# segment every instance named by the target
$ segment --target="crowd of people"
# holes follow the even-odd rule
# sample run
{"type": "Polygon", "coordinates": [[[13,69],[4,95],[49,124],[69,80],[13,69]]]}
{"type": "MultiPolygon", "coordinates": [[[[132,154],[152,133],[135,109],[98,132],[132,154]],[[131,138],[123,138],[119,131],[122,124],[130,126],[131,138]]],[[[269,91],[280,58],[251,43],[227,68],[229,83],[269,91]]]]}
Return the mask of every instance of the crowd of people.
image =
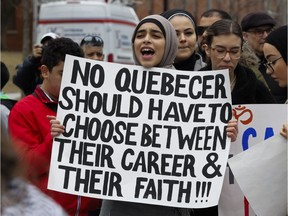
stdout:
{"type": "MultiPolygon", "coordinates": [[[[189,209],[136,203],[121,201],[103,200],[53,191],[47,188],[52,149],[53,139],[65,131],[64,125],[56,118],[62,75],[66,54],[100,61],[104,60],[104,41],[100,36],[92,35],[85,36],[79,44],[68,38],[61,37],[54,33],[46,33],[42,38],[39,44],[34,44],[32,54],[16,67],[16,73],[13,78],[13,83],[21,89],[25,97],[18,101],[11,100],[1,91],[1,171],[2,196],[1,215],[54,215],[105,216],[153,216],[157,215],[174,216],[218,216],[218,206],[199,209],[189,209]],[[16,167],[20,164],[26,167],[20,172],[16,167]],[[6,146],[14,144],[15,150],[6,146]],[[42,208],[42,202],[47,204],[42,208]]],[[[234,21],[227,12],[214,9],[206,11],[202,14],[198,24],[191,13],[182,9],[172,9],[157,15],[150,15],[142,19],[136,27],[132,36],[132,45],[134,64],[147,68],[155,67],[188,71],[207,71],[223,69],[228,69],[229,73],[232,105],[251,104],[283,104],[287,102],[287,26],[278,26],[275,20],[264,12],[249,13],[239,22],[234,21]]],[[[227,124],[226,133],[233,143],[237,138],[238,128],[237,120],[231,119],[227,124]]],[[[9,79],[9,73],[5,64],[1,61],[1,90],[9,79]]],[[[283,129],[278,133],[287,139],[288,121],[283,118],[283,129]]]]}

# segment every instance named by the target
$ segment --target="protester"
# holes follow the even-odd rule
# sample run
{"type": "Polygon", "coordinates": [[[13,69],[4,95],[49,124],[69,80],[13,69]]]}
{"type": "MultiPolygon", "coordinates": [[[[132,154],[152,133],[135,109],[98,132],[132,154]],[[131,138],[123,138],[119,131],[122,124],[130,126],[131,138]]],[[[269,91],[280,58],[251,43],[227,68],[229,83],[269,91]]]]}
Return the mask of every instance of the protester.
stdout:
{"type": "MultiPolygon", "coordinates": [[[[287,54],[287,25],[286,25],[276,29],[276,30],[270,33],[266,39],[266,41],[263,48],[264,54],[265,57],[267,61],[266,66],[266,70],[267,74],[271,76],[273,80],[277,81],[280,87],[287,87],[288,77],[287,54]]],[[[288,135],[288,123],[287,123],[285,124],[284,124],[280,133],[281,135],[287,139],[288,135]]],[[[287,104],[288,102],[287,97],[285,103],[287,104]]]]}
{"type": "MultiPolygon", "coordinates": [[[[177,37],[173,26],[164,17],[157,15],[152,15],[145,18],[136,26],[132,39],[134,61],[136,65],[140,65],[146,68],[156,67],[169,68],[174,68],[173,63],[176,56],[177,46],[177,37]]],[[[140,216],[163,215],[167,216],[172,215],[193,215],[190,209],[183,209],[172,207],[126,202],[103,200],[100,216],[104,216],[108,215],[113,216],[136,215],[140,216]]],[[[51,130],[51,135],[55,137],[65,132],[65,127],[54,117],[50,116],[51,130]]],[[[227,136],[231,138],[232,142],[236,140],[237,134],[237,120],[230,120],[227,126],[227,136]]]]}
{"type": "Polygon", "coordinates": [[[256,76],[257,79],[260,80],[270,91],[270,89],[264,77],[260,71],[259,70],[259,61],[257,55],[253,52],[251,52],[251,50],[248,44],[247,43],[243,43],[241,56],[239,62],[239,64],[252,70],[256,76]]]}
{"type": "Polygon", "coordinates": [[[238,104],[269,103],[274,103],[275,101],[273,97],[263,83],[257,80],[253,72],[248,68],[246,68],[238,64],[240,59],[242,50],[243,42],[243,38],[239,38],[242,34],[241,28],[237,22],[230,20],[219,20],[213,24],[207,30],[207,41],[206,54],[211,58],[211,63],[206,67],[200,70],[208,70],[229,69],[229,73],[231,86],[232,96],[232,105],[238,104]]]}
{"type": "Polygon", "coordinates": [[[270,89],[272,94],[275,98],[277,103],[284,103],[287,98],[287,87],[279,87],[276,81],[273,80],[270,76],[266,74],[266,69],[265,65],[266,61],[264,56],[263,49],[264,43],[267,37],[276,25],[276,21],[272,17],[267,14],[263,12],[254,12],[248,14],[242,19],[241,24],[244,39],[248,44],[252,52],[256,54],[259,59],[259,70],[262,74],[266,81],[270,89]]]}
{"type": "Polygon", "coordinates": [[[180,9],[172,9],[160,14],[170,21],[174,28],[175,28],[178,39],[178,49],[176,57],[174,61],[174,67],[179,70],[192,71],[196,71],[200,69],[206,65],[203,61],[201,55],[197,53],[197,42],[196,23],[195,18],[188,12],[184,10],[180,9]]]}
{"type": "Polygon", "coordinates": [[[37,85],[42,83],[41,73],[40,68],[41,64],[41,60],[43,49],[47,44],[50,40],[54,39],[59,38],[59,36],[53,32],[49,32],[49,33],[43,35],[39,45],[38,43],[33,45],[32,55],[31,55],[24,59],[23,63],[17,66],[16,69],[16,73],[13,77],[13,83],[17,86],[23,91],[24,95],[28,95],[34,92],[35,89],[37,85]]]}
{"type": "Polygon", "coordinates": [[[10,74],[7,67],[4,62],[1,61],[1,72],[0,70],[1,76],[1,87],[0,98],[3,99],[7,99],[10,97],[4,93],[3,90],[4,86],[8,83],[10,76],[10,74]]]}
{"type": "MultiPolygon", "coordinates": [[[[225,19],[214,22],[207,30],[207,34],[206,41],[207,45],[206,49],[206,53],[209,57],[211,61],[207,66],[201,69],[201,71],[228,69],[231,86],[232,100],[232,105],[240,104],[273,103],[275,102],[273,97],[269,91],[262,82],[259,81],[251,70],[239,64],[239,60],[241,56],[243,41],[242,31],[240,26],[237,22],[230,20],[225,19]]],[[[205,209],[197,210],[196,215],[199,216],[205,215],[218,216],[218,206],[214,207],[205,209]]]]}
{"type": "Polygon", "coordinates": [[[66,54],[82,57],[84,56],[83,52],[80,46],[68,38],[59,38],[50,41],[44,50],[42,58],[41,73],[43,78],[43,82],[41,86],[37,86],[33,94],[28,95],[18,102],[16,104],[10,112],[9,121],[9,127],[12,137],[15,141],[15,144],[21,153],[24,162],[28,164],[27,176],[29,180],[46,194],[53,198],[57,202],[71,215],[87,216],[93,212],[96,216],[96,211],[99,211],[100,205],[100,200],[58,192],[47,189],[47,187],[53,140],[50,130],[50,123],[47,115],[55,116],[60,92],[60,88],[64,64],[66,54]]]}
{"type": "Polygon", "coordinates": [[[202,13],[197,27],[198,41],[199,52],[206,63],[207,62],[209,61],[209,57],[208,59],[205,52],[206,41],[205,38],[207,28],[213,24],[215,22],[222,19],[228,19],[232,20],[232,17],[225,11],[217,9],[210,9],[206,11],[205,11],[202,13]]]}
{"type": "Polygon", "coordinates": [[[99,36],[87,35],[81,40],[80,45],[83,50],[84,53],[84,57],[90,59],[103,61],[104,57],[103,51],[104,43],[103,39],[100,37],[99,36]]]}
{"type": "Polygon", "coordinates": [[[1,90],[0,94],[1,110],[1,117],[2,123],[1,127],[4,128],[4,131],[8,132],[8,118],[10,111],[17,101],[17,100],[10,99],[8,95],[3,92],[3,89],[9,80],[10,76],[10,74],[7,67],[4,62],[1,62],[1,72],[0,70],[1,76],[1,90]]]}
{"type": "Polygon", "coordinates": [[[26,181],[21,172],[25,167],[23,164],[19,163],[19,156],[15,150],[13,145],[8,134],[3,127],[3,123],[4,119],[1,118],[1,184],[1,215],[4,216],[37,216],[41,215],[52,216],[65,216],[67,215],[63,209],[48,196],[42,193],[38,188],[26,181]]]}
{"type": "Polygon", "coordinates": [[[284,123],[286,124],[283,124],[282,128],[280,132],[280,133],[284,138],[288,139],[288,123],[284,123]]]}
{"type": "MultiPolygon", "coordinates": [[[[154,15],[144,18],[136,27],[132,38],[133,48],[133,54],[136,65],[141,65],[147,68],[156,66],[158,67],[173,68],[173,62],[175,58],[177,50],[177,37],[174,29],[167,19],[159,15],[154,15]]],[[[137,203],[103,200],[101,211],[100,215],[104,216],[133,215],[143,216],[160,215],[170,216],[178,215],[175,213],[179,212],[179,215],[189,216],[189,213],[187,209],[184,210],[177,208],[155,205],[141,204],[137,203]]],[[[56,120],[51,120],[52,128],[51,133],[54,137],[64,132],[64,128],[61,124],[59,127],[60,122],[56,120]]]]}

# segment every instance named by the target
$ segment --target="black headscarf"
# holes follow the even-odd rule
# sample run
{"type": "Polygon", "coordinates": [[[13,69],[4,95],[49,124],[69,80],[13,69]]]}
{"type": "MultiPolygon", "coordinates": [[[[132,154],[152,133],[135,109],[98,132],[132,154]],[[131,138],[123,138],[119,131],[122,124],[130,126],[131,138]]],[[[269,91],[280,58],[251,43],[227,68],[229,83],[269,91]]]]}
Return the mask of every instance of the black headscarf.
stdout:
{"type": "Polygon", "coordinates": [[[280,53],[287,65],[287,25],[280,27],[273,31],[268,35],[266,39],[266,43],[268,43],[275,47],[280,53]]]}

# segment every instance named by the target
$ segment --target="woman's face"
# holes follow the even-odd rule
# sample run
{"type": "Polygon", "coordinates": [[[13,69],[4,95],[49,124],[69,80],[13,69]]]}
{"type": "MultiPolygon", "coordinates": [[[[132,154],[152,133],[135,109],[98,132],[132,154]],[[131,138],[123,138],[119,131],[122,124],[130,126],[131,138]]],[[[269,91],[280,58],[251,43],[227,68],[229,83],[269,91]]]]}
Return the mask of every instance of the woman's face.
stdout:
{"type": "Polygon", "coordinates": [[[270,75],[275,81],[277,81],[280,87],[287,87],[287,83],[288,75],[287,77],[288,72],[287,69],[287,65],[282,57],[280,53],[275,47],[268,43],[265,43],[263,49],[265,57],[267,60],[267,66],[266,73],[270,75]]]}
{"type": "Polygon", "coordinates": [[[177,54],[175,59],[175,63],[183,61],[189,58],[195,51],[197,46],[196,35],[195,29],[191,21],[188,17],[182,16],[176,16],[169,20],[170,21],[176,31],[178,39],[178,49],[177,54]]]}
{"type": "Polygon", "coordinates": [[[135,37],[133,48],[137,59],[143,67],[148,67],[146,68],[154,67],[158,66],[160,63],[164,55],[165,45],[165,38],[162,32],[158,26],[156,24],[147,22],[142,25],[138,30],[135,37]]]}
{"type": "Polygon", "coordinates": [[[206,53],[210,58],[213,70],[225,69],[229,69],[229,73],[233,73],[239,61],[241,54],[242,50],[241,43],[241,39],[239,36],[232,34],[228,35],[224,35],[214,36],[211,45],[206,47],[206,53]]]}

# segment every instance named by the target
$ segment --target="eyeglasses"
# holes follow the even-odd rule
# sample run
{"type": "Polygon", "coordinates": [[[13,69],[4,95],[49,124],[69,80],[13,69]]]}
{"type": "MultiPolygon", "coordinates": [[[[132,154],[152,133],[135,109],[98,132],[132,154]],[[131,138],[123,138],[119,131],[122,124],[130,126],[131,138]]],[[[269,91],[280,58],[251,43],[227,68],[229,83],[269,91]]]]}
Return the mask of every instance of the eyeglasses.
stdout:
{"type": "Polygon", "coordinates": [[[278,60],[282,58],[283,57],[280,57],[270,62],[268,62],[264,64],[267,69],[272,72],[274,72],[273,64],[274,66],[275,64],[278,60]]]}
{"type": "Polygon", "coordinates": [[[215,50],[216,56],[219,59],[224,59],[228,52],[230,57],[230,58],[235,59],[239,59],[241,56],[241,49],[239,48],[233,48],[229,50],[225,49],[227,48],[222,47],[218,47],[212,48],[211,46],[211,48],[214,52],[215,50]]]}
{"type": "Polygon", "coordinates": [[[197,26],[196,30],[198,35],[198,36],[202,36],[203,34],[209,26],[197,26]]]}
{"type": "Polygon", "coordinates": [[[246,32],[252,33],[259,37],[262,37],[266,31],[267,35],[268,34],[273,31],[273,28],[269,27],[270,28],[257,28],[249,30],[246,32]]]}
{"type": "Polygon", "coordinates": [[[104,42],[102,38],[98,36],[88,35],[84,37],[81,42],[80,45],[81,46],[88,44],[90,44],[94,46],[104,47],[102,46],[104,46],[104,42]]]}

